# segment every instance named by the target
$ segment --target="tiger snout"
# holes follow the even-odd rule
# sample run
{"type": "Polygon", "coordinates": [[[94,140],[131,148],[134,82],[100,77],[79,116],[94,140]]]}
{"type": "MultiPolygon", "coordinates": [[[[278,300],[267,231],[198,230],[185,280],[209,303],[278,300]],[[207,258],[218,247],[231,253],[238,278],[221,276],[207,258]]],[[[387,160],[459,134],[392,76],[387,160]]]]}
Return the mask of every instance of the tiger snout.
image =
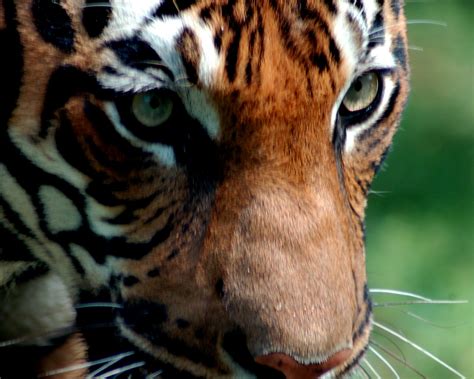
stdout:
{"type": "MultiPolygon", "coordinates": [[[[357,248],[344,206],[344,200],[338,191],[328,191],[310,184],[296,186],[286,179],[275,182],[276,174],[271,176],[273,183],[269,183],[259,174],[244,173],[239,179],[223,184],[217,192],[215,207],[203,248],[202,276],[208,275],[211,266],[222,282],[222,300],[227,317],[244,335],[249,352],[256,362],[283,372],[287,378],[316,378],[330,370],[341,372],[353,362],[365,347],[370,321],[370,309],[365,291],[364,251],[357,248]],[[250,187],[248,180],[254,181],[250,187]]],[[[334,188],[335,183],[330,174],[318,175],[329,184],[324,188],[334,188]]]]}

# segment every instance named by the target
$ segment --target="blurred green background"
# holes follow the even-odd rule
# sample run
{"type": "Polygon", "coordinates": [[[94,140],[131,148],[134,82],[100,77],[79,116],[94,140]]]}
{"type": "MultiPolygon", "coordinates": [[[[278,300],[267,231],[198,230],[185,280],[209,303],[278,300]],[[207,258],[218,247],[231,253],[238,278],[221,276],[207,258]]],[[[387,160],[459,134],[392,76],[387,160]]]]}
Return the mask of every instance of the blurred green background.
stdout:
{"type": "MultiPolygon", "coordinates": [[[[409,305],[389,307],[376,307],[375,319],[420,345],[461,372],[466,378],[474,378],[474,119],[474,0],[434,0],[428,1],[406,0],[406,12],[408,20],[430,20],[447,24],[443,26],[425,24],[409,26],[410,54],[412,74],[412,91],[401,127],[395,139],[392,152],[374,184],[369,203],[367,221],[367,250],[369,283],[371,288],[387,288],[414,292],[430,298],[468,300],[470,304],[454,305],[409,305]]],[[[429,378],[456,378],[454,374],[400,340],[375,327],[373,337],[378,349],[399,373],[401,378],[421,377],[391,356],[384,349],[400,357],[429,378]]],[[[395,378],[394,374],[370,351],[367,356],[382,378],[395,378]]],[[[375,303],[410,300],[397,296],[373,295],[375,303]]],[[[368,371],[372,378],[377,376],[368,371]]]]}

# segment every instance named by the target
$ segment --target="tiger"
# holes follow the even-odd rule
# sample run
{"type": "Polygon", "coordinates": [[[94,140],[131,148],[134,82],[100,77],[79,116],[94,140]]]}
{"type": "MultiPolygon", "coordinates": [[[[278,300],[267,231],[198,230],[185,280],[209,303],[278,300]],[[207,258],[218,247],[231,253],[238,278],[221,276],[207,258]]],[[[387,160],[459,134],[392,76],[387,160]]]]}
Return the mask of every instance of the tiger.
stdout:
{"type": "Polygon", "coordinates": [[[0,0],[0,342],[0,378],[54,377],[59,378],[109,377],[144,378],[345,378],[358,371],[368,345],[372,326],[372,309],[366,273],[364,214],[372,181],[387,156],[410,90],[406,25],[403,0],[0,0]]]}

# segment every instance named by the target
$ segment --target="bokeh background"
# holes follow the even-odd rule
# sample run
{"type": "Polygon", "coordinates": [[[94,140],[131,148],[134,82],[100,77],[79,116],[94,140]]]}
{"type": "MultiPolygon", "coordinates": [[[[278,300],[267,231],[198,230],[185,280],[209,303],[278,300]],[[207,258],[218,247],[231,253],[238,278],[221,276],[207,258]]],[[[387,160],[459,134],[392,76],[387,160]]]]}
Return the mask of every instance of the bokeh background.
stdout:
{"type": "MultiPolygon", "coordinates": [[[[387,307],[376,307],[376,320],[420,345],[455,368],[468,378],[474,378],[474,106],[474,0],[406,0],[406,12],[408,20],[428,20],[446,25],[415,24],[409,25],[410,54],[412,77],[412,91],[400,130],[394,141],[392,152],[373,186],[369,201],[367,224],[367,250],[369,283],[372,288],[386,288],[414,292],[430,298],[468,300],[470,304],[454,305],[410,305],[387,307]]],[[[390,355],[395,355],[429,378],[455,378],[455,375],[407,344],[375,327],[374,336],[375,346],[398,372],[401,378],[416,378],[420,376],[390,355]]],[[[367,357],[382,378],[395,378],[394,374],[370,351],[367,357]]],[[[373,294],[375,303],[411,300],[398,296],[383,296],[373,294]]],[[[368,371],[372,378],[377,376],[368,371]]]]}

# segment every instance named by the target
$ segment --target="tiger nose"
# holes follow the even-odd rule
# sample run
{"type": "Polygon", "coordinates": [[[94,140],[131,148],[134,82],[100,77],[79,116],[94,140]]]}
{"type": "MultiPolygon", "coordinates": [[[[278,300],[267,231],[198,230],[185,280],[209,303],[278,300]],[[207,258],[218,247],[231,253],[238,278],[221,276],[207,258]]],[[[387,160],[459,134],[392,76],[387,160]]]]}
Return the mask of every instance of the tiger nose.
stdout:
{"type": "Polygon", "coordinates": [[[351,355],[351,349],[346,349],[338,352],[331,356],[326,360],[320,363],[307,365],[301,364],[288,355],[281,353],[274,353],[257,357],[255,361],[260,364],[268,366],[281,372],[285,375],[286,379],[314,379],[318,378],[324,374],[341,365],[349,359],[351,355]]]}

